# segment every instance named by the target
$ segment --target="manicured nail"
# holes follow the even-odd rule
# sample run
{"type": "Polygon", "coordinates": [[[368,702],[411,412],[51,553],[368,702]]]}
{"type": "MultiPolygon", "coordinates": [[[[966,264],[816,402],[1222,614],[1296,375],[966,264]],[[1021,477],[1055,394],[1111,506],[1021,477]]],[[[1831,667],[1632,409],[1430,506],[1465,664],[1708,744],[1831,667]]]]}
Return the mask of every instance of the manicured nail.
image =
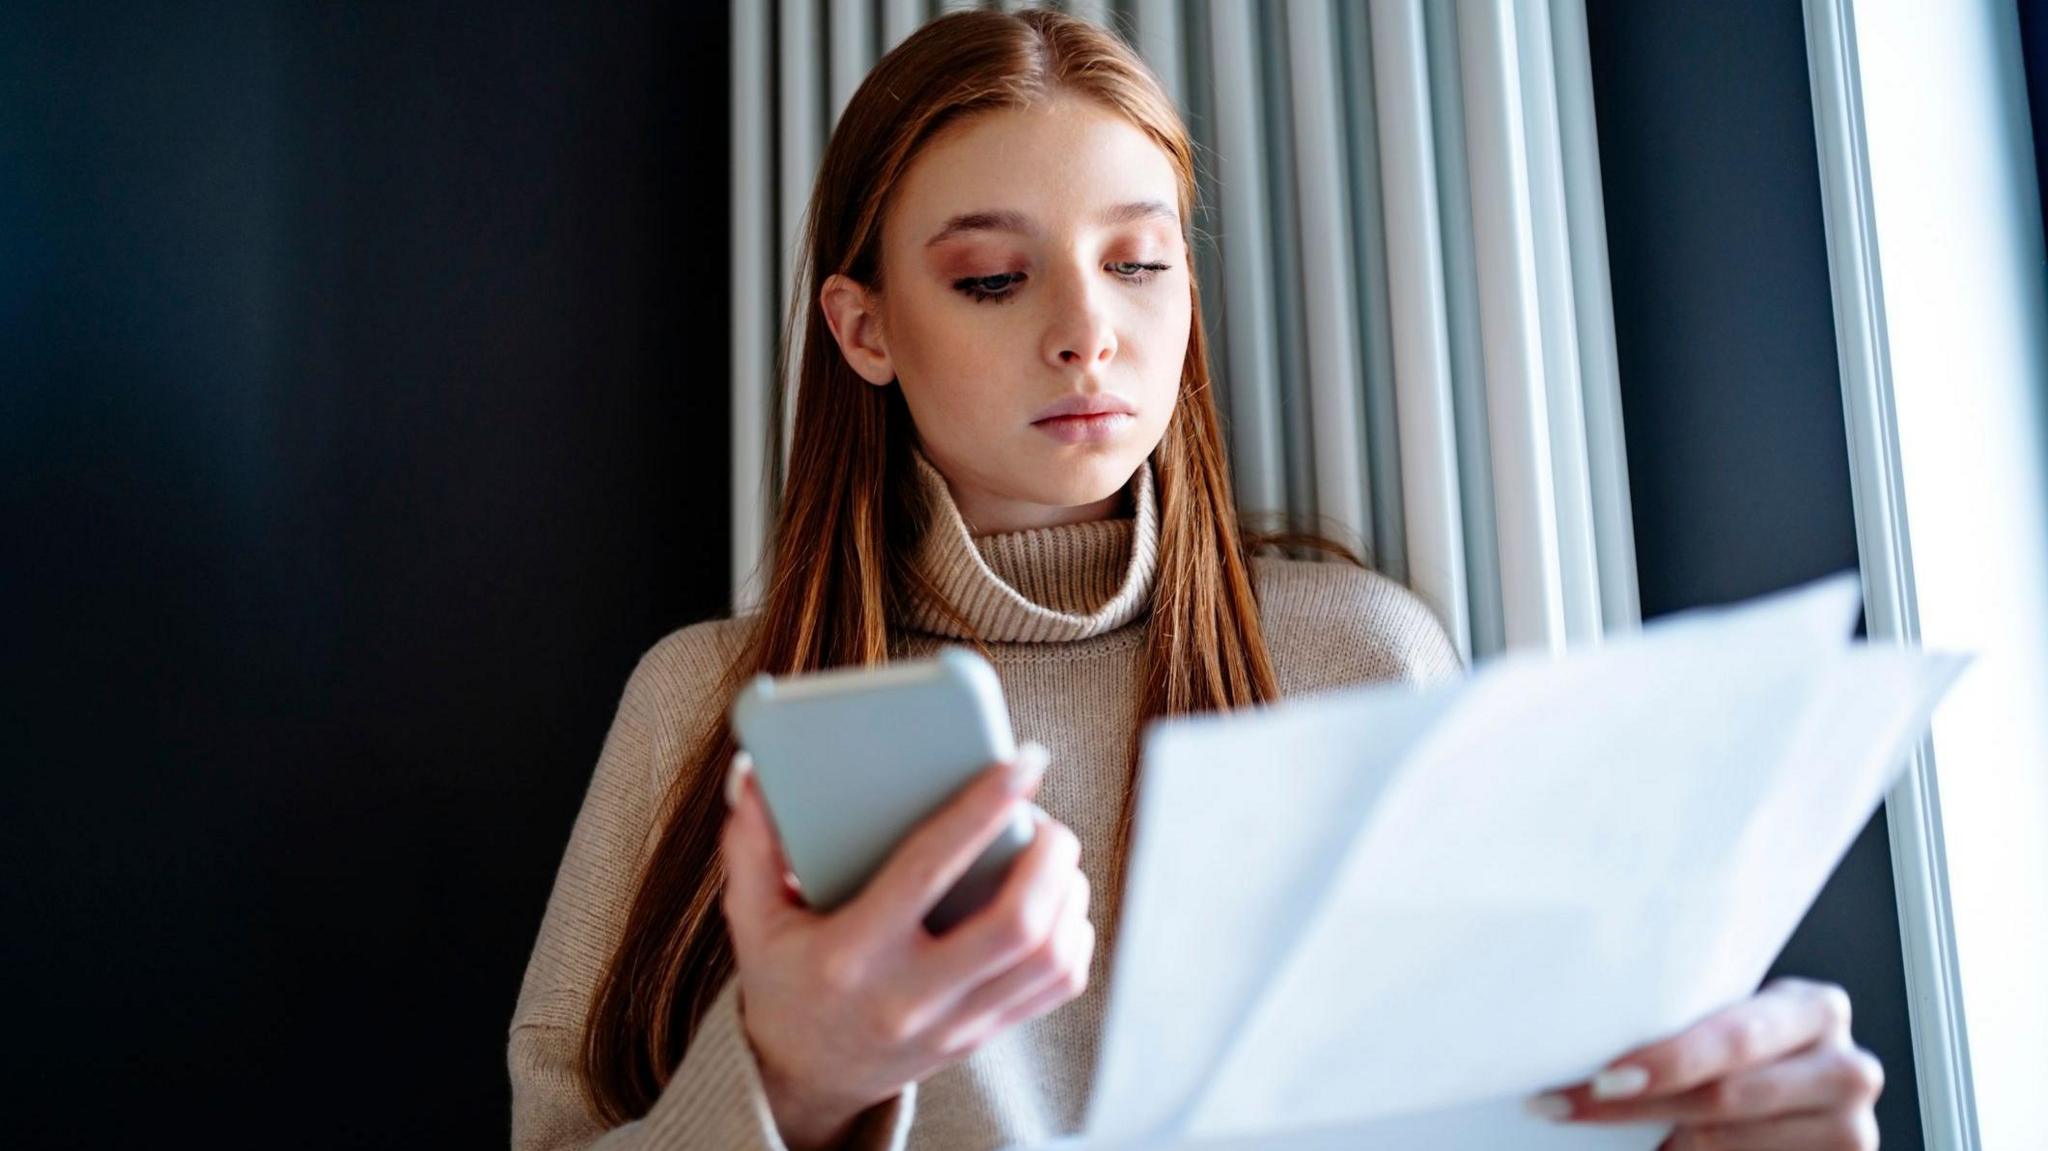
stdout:
{"type": "Polygon", "coordinates": [[[1553,1121],[1562,1121],[1570,1116],[1573,1109],[1570,1100],[1561,1093],[1551,1092],[1532,1097],[1525,1102],[1526,1109],[1536,1116],[1553,1121]]]}
{"type": "Polygon", "coordinates": [[[1597,1074],[1591,1082],[1590,1093],[1593,1098],[1599,1100],[1611,1100],[1629,1098],[1642,1092],[1648,1084],[1649,1074],[1644,1068],[1633,1066],[1622,1066],[1604,1070],[1597,1074]]]}
{"type": "Polygon", "coordinates": [[[1023,791],[1042,775],[1050,761],[1050,752],[1045,746],[1035,741],[1028,741],[1019,745],[1010,765],[1009,781],[1014,790],[1023,791]]]}
{"type": "Polygon", "coordinates": [[[753,762],[750,755],[744,749],[735,753],[730,763],[724,786],[724,795],[729,807],[736,805],[747,774],[753,770],[753,762]]]}

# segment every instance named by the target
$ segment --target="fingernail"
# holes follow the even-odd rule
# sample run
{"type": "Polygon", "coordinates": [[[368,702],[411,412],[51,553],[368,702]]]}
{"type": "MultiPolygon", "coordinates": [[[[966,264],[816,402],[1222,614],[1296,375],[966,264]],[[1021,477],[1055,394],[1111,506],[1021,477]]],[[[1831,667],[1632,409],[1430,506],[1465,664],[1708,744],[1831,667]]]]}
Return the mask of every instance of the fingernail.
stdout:
{"type": "Polygon", "coordinates": [[[1649,1074],[1644,1068],[1633,1066],[1621,1066],[1601,1071],[1591,1080],[1590,1093],[1593,1098],[1599,1100],[1610,1100],[1628,1098],[1641,1093],[1648,1084],[1649,1074]]]}
{"type": "Polygon", "coordinates": [[[1045,746],[1035,741],[1027,741],[1018,746],[1016,754],[1010,764],[1008,779],[1013,788],[1020,791],[1026,788],[1042,775],[1050,761],[1050,752],[1045,746]]]}
{"type": "Polygon", "coordinates": [[[724,786],[724,795],[729,807],[737,804],[741,789],[744,785],[745,776],[753,770],[753,762],[750,755],[744,750],[739,750],[734,755],[730,763],[724,786]]]}
{"type": "Polygon", "coordinates": [[[1529,1098],[1525,1104],[1526,1110],[1539,1117],[1553,1121],[1560,1121],[1569,1117],[1572,1112],[1572,1105],[1569,1099],[1561,1093],[1549,1092],[1529,1098]]]}

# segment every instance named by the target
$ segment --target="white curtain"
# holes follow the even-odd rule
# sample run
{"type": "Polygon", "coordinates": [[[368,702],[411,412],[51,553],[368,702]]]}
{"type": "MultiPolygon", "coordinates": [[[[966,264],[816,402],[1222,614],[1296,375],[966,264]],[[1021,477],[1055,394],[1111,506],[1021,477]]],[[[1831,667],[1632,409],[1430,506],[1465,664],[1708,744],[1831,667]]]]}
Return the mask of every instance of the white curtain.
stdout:
{"type": "MultiPolygon", "coordinates": [[[[1061,6],[1115,28],[1136,46],[1183,109],[1203,157],[1197,262],[1242,511],[1280,514],[1362,548],[1378,570],[1409,585],[1435,608],[1469,660],[1523,648],[1558,650],[1638,625],[1639,617],[1583,0],[1191,0],[1122,0],[1061,6]]],[[[949,5],[913,0],[733,0],[733,574],[736,605],[753,602],[773,486],[769,427],[774,340],[792,279],[795,231],[830,123],[874,58],[949,5]]]]}

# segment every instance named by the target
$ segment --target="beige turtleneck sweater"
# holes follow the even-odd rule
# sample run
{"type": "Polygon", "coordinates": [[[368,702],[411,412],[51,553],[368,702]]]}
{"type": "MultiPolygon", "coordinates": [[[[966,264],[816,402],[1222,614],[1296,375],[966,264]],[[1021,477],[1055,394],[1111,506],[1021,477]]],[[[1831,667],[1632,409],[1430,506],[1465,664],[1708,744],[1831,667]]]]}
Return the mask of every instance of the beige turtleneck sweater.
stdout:
{"type": "MultiPolygon", "coordinates": [[[[602,970],[621,935],[642,858],[652,843],[656,802],[671,784],[681,758],[730,702],[713,694],[746,623],[723,619],[678,630],[652,646],[630,676],[568,843],[508,1033],[514,1149],[769,1149],[783,1151],[741,1023],[736,983],[727,981],[657,1103],[642,1118],[607,1132],[585,1109],[579,1056],[585,1015],[602,970]]],[[[916,561],[985,640],[1006,695],[1016,736],[1046,744],[1052,757],[1035,802],[1074,831],[1082,844],[1081,865],[1095,891],[1107,891],[1115,824],[1131,777],[1140,659],[1155,567],[1156,509],[1149,463],[1134,478],[1127,517],[1060,527],[974,537],[962,520],[940,475],[919,455],[918,476],[937,509],[916,561]]],[[[851,1144],[895,1151],[980,1151],[1077,1132],[1089,1098],[1115,936],[1113,900],[1096,901],[1097,948],[1086,992],[1059,1008],[1011,1029],[863,1116],[851,1144]]],[[[1254,569],[1262,620],[1281,692],[1290,695],[1372,680],[1425,681],[1461,672],[1460,660],[1427,605],[1387,578],[1348,565],[1259,558],[1254,569]]],[[[897,620],[899,658],[928,654],[952,635],[943,614],[919,604],[897,620]]],[[[1260,765],[1246,764],[1248,787],[1260,765]]]]}

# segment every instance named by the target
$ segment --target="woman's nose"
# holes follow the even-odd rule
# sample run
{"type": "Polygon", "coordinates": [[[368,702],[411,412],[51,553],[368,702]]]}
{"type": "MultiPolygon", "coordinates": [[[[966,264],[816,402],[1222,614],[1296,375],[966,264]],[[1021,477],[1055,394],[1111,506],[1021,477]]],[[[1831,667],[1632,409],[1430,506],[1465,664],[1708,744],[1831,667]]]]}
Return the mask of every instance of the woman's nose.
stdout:
{"type": "Polygon", "coordinates": [[[1048,362],[1059,368],[1087,368],[1106,363],[1115,356],[1117,345],[1116,335],[1099,288],[1089,285],[1084,275],[1070,274],[1052,292],[1054,313],[1045,336],[1048,362]]]}

